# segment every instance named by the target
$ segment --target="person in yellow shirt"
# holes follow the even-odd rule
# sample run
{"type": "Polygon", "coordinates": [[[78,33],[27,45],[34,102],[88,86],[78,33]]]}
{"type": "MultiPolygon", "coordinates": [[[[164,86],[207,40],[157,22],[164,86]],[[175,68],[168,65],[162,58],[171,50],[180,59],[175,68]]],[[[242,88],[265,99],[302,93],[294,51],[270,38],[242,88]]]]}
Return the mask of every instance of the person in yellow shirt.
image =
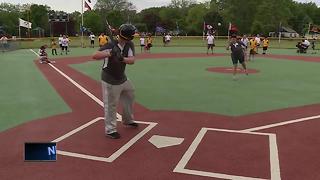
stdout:
{"type": "Polygon", "coordinates": [[[263,54],[266,54],[266,52],[268,48],[269,44],[269,40],[268,37],[265,37],[262,43],[263,43],[263,54]]]}
{"type": "Polygon", "coordinates": [[[108,43],[108,39],[106,35],[103,33],[102,32],[98,38],[100,48],[101,47],[106,44],[108,43]]]}
{"type": "Polygon", "coordinates": [[[152,46],[152,39],[151,34],[149,34],[147,40],[147,45],[145,47],[148,53],[149,51],[150,53],[150,50],[152,46]]]}
{"type": "Polygon", "coordinates": [[[257,42],[255,38],[256,37],[252,37],[249,42],[250,42],[250,50],[249,61],[253,61],[254,59],[254,57],[257,51],[257,42]]]}
{"type": "Polygon", "coordinates": [[[53,38],[51,41],[51,43],[52,55],[57,55],[57,49],[56,51],[57,45],[57,44],[53,38]]]}

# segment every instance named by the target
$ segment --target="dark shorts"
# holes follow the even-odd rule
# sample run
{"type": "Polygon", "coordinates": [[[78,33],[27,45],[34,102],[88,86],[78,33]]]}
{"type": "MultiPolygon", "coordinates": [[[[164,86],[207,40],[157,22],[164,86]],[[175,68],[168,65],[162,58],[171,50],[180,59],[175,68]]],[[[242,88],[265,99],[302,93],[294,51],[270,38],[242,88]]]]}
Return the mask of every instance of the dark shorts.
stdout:
{"type": "Polygon", "coordinates": [[[62,50],[66,50],[67,52],[68,46],[62,46],[62,50]]]}
{"type": "Polygon", "coordinates": [[[143,47],[146,45],[142,44],[139,46],[143,47]]]}
{"type": "Polygon", "coordinates": [[[91,44],[94,44],[94,40],[91,40],[91,44]]]}
{"type": "Polygon", "coordinates": [[[263,47],[263,51],[264,49],[265,51],[269,48],[267,47],[263,47]]]}
{"type": "Polygon", "coordinates": [[[148,48],[151,48],[152,46],[151,42],[150,44],[149,42],[147,45],[148,48]]]}
{"type": "Polygon", "coordinates": [[[214,44],[208,44],[207,48],[208,46],[208,49],[212,48],[211,49],[216,45],[214,44]]]}
{"type": "Polygon", "coordinates": [[[242,54],[231,54],[232,62],[234,65],[237,64],[238,64],[238,62],[242,64],[243,62],[244,64],[244,55],[242,54]]]}
{"type": "Polygon", "coordinates": [[[59,45],[62,50],[63,45],[62,47],[62,44],[59,44],[59,45]]]}

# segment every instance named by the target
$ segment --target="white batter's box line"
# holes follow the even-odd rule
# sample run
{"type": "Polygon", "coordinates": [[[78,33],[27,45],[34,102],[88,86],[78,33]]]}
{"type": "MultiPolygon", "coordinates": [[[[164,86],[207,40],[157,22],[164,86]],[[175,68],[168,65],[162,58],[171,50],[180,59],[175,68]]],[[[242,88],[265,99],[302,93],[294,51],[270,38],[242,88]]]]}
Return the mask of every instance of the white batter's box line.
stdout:
{"type": "MultiPolygon", "coordinates": [[[[47,65],[49,65],[56,71],[70,82],[75,86],[81,91],[84,93],[98,104],[103,107],[104,107],[104,103],[98,98],[86,89],[80,85],[80,84],[75,81],[70,77],[63,72],[59,69],[50,63],[47,65]]],[[[118,121],[121,121],[122,120],[122,116],[118,113],[117,112],[117,117],[118,121]]],[[[39,56],[34,50],[30,49],[30,51],[37,55],[39,58],[39,56]]]]}
{"type": "Polygon", "coordinates": [[[280,166],[278,154],[278,149],[277,144],[276,135],[271,133],[247,132],[240,131],[234,130],[222,129],[210,128],[202,128],[199,132],[196,137],[174,169],[173,172],[201,176],[219,178],[223,179],[238,180],[266,180],[266,179],[251,177],[240,176],[220,173],[210,172],[197,170],[187,169],[185,168],[187,164],[196,150],[205,135],[207,131],[214,131],[231,133],[242,134],[246,134],[264,136],[268,136],[269,140],[270,162],[270,166],[271,180],[281,180],[280,171],[280,166]]]}
{"type": "Polygon", "coordinates": [[[313,120],[318,119],[320,118],[320,115],[316,115],[314,116],[307,117],[296,119],[290,120],[282,122],[266,125],[256,127],[243,130],[240,131],[243,132],[250,132],[257,131],[261,130],[268,129],[276,127],[288,125],[297,123],[301,123],[301,122],[313,120]]]}
{"type": "MultiPolygon", "coordinates": [[[[106,162],[112,162],[118,158],[120,156],[132,146],[158,124],[153,122],[135,121],[136,122],[140,124],[145,124],[149,125],[145,128],[139,133],[131,139],[125,144],[121,147],[118,150],[108,157],[103,157],[90,155],[72,152],[61,150],[57,150],[57,154],[63,155],[66,156],[79,158],[84,159],[99,161],[106,162]]],[[[82,130],[99,121],[105,119],[102,117],[98,117],[65,134],[60,137],[59,137],[52,141],[57,143],[60,142],[82,130]]]]}

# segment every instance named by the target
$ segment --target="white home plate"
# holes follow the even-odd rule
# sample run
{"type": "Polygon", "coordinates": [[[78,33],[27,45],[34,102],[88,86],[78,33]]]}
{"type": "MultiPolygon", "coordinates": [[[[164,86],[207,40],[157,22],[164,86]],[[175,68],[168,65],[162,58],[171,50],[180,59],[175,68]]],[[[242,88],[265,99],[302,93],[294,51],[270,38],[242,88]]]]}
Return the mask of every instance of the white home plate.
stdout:
{"type": "Polygon", "coordinates": [[[172,137],[165,136],[153,135],[148,141],[152,144],[158,148],[162,148],[171,146],[180,145],[184,140],[184,138],[180,138],[172,137]]]}

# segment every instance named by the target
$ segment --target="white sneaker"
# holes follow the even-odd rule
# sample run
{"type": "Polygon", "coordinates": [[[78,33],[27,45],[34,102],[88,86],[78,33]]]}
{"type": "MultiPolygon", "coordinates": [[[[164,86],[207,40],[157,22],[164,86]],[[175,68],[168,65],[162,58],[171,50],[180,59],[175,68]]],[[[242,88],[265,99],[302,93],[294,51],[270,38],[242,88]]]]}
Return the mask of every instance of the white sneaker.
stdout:
{"type": "Polygon", "coordinates": [[[238,80],[237,76],[233,76],[233,80],[236,81],[238,80]]]}

